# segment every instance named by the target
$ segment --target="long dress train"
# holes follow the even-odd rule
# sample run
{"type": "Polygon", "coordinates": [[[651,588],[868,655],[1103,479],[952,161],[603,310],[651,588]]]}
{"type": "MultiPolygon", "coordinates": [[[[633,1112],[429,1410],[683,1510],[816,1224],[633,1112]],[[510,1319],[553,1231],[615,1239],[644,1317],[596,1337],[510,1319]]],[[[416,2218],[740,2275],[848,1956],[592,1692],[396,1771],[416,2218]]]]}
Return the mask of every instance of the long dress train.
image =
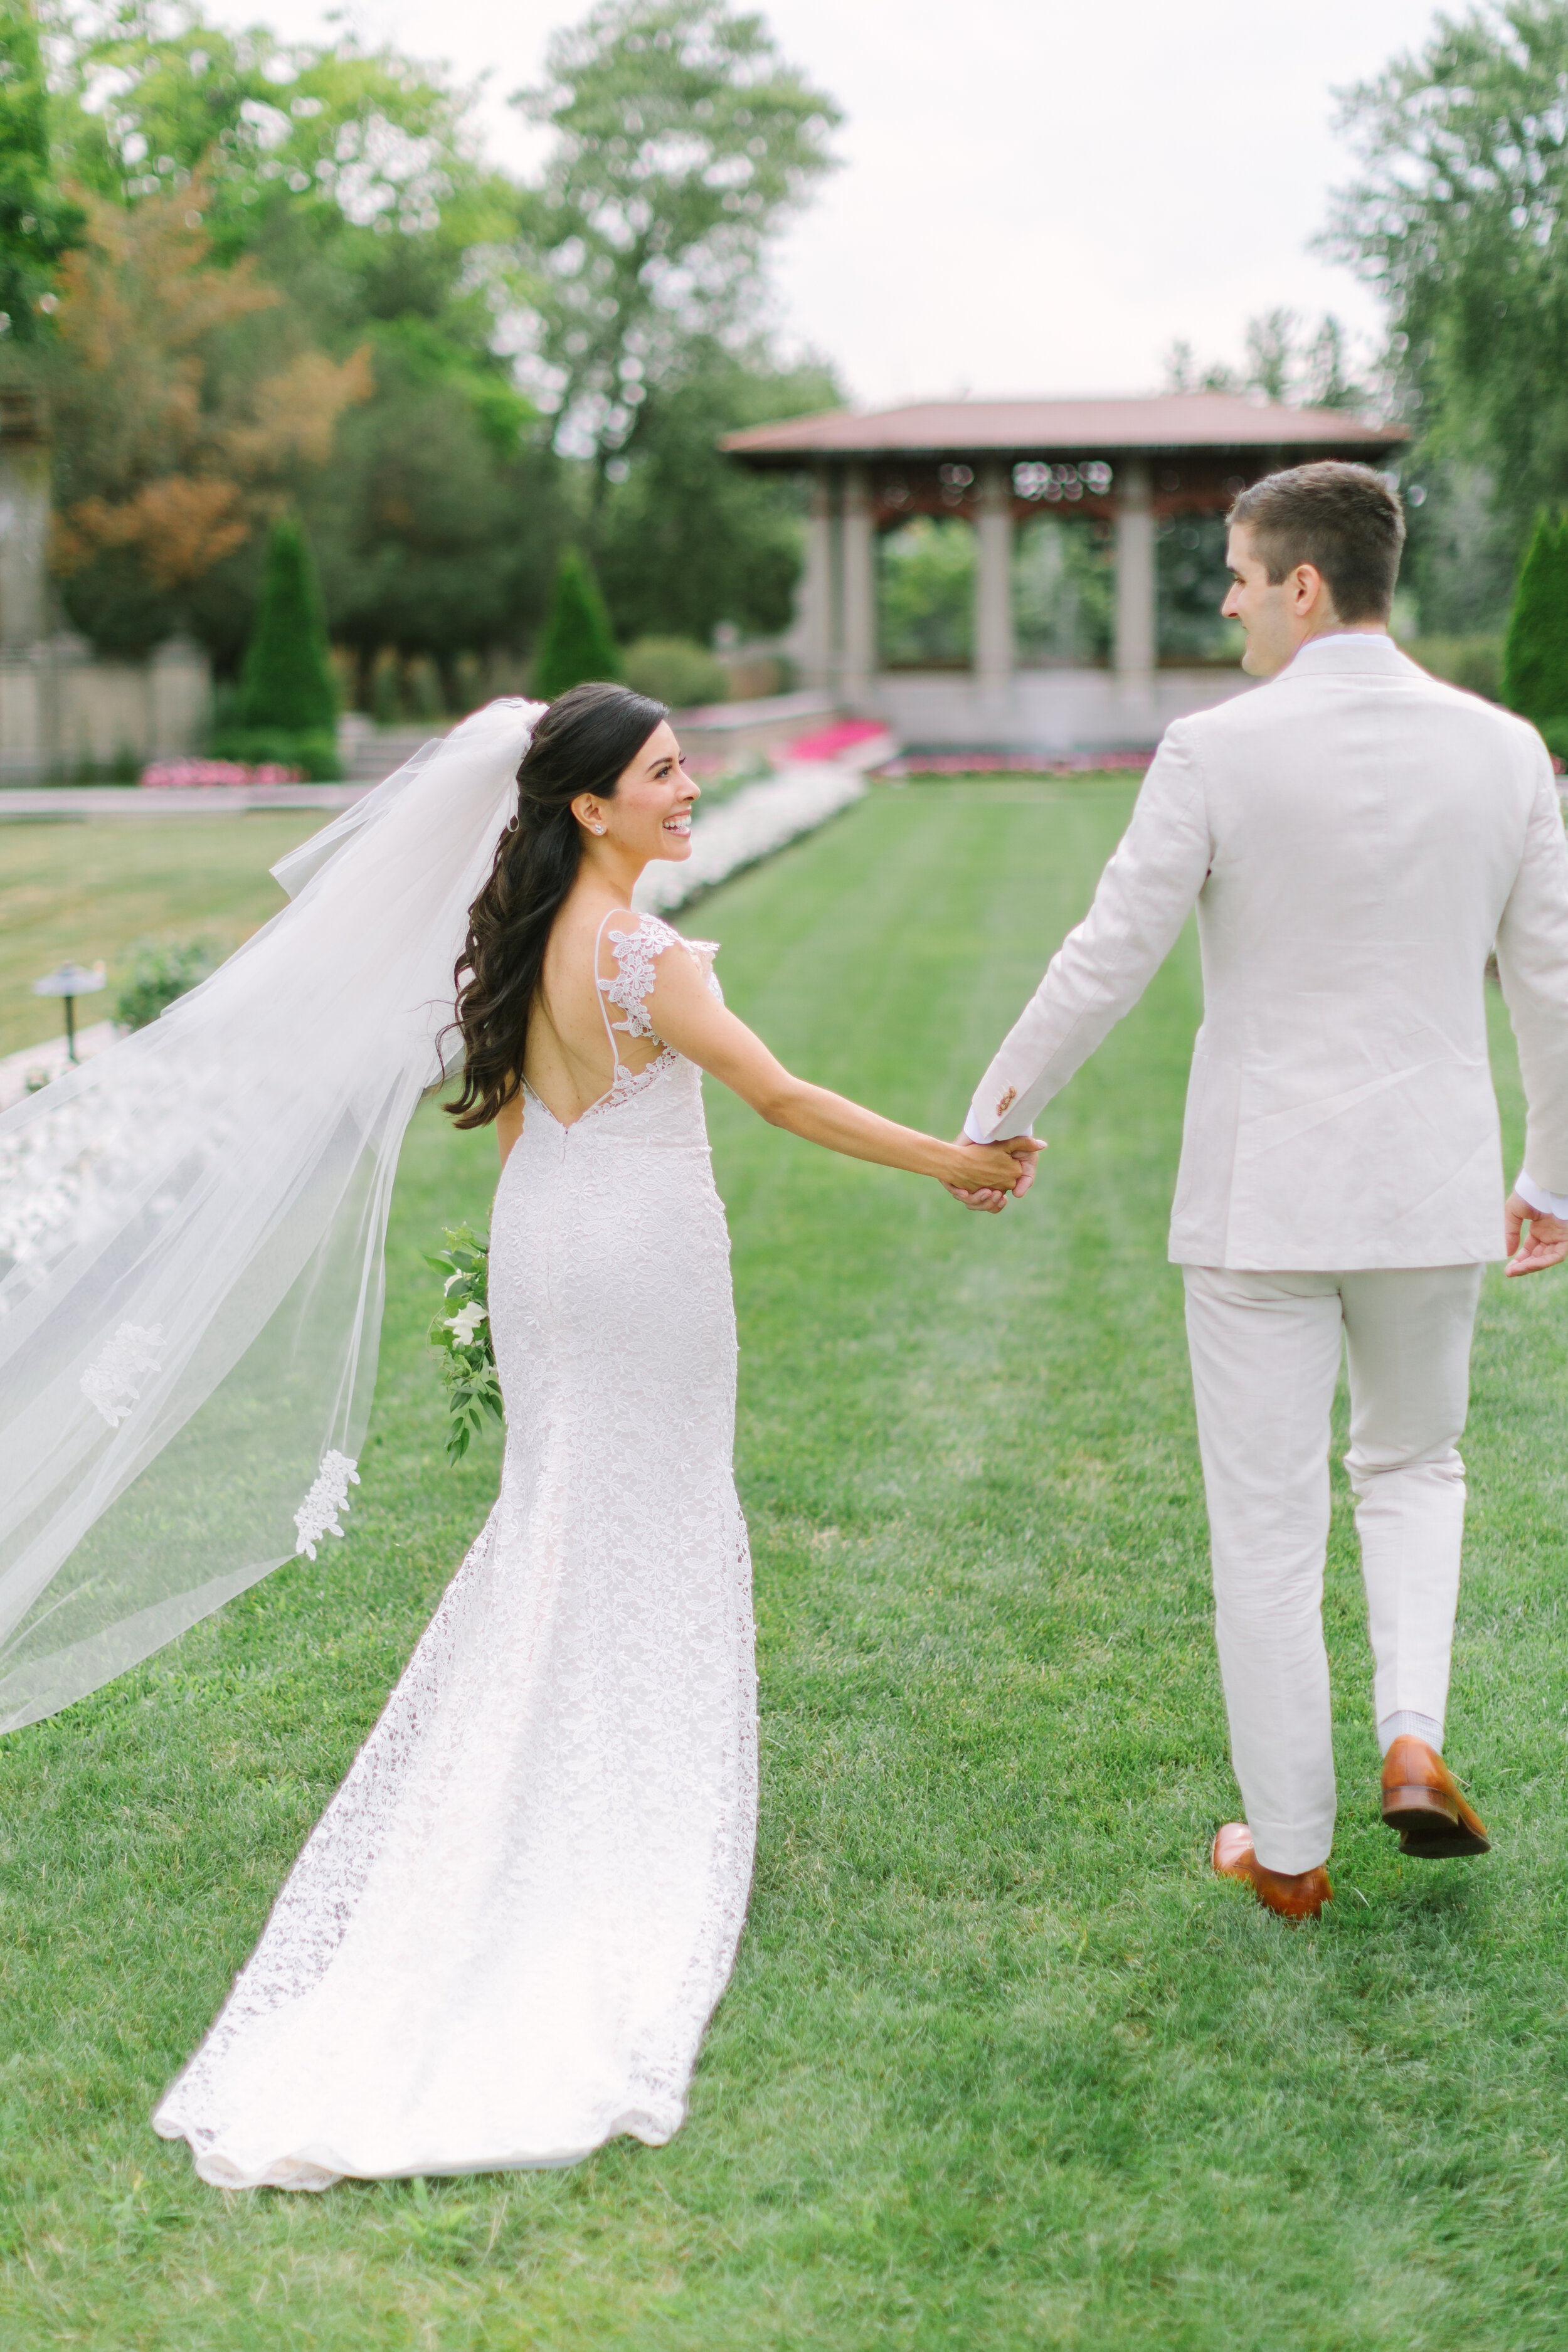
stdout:
{"type": "MultiPolygon", "coordinates": [[[[731,1475],[736,1351],[725,1217],[712,1181],[698,1068],[667,1047],[640,1073],[616,1060],[610,1091],[567,1129],[532,1095],[495,1196],[489,1274],[490,1318],[509,1420],[500,1496],[374,1728],[305,1848],[219,2018],[155,2114],[157,2131],[189,2140],[200,2175],[216,2185],[324,2189],[341,2176],[391,2177],[570,2163],[619,2132],[660,2145],[679,2127],[701,2034],[731,1969],[748,1897],[755,1826],[755,1703],[748,1545],[731,1475]]],[[[658,954],[679,946],[710,964],[713,950],[647,917],[609,936],[619,976],[599,983],[632,1035],[653,1035],[644,1007],[658,954]]]]}

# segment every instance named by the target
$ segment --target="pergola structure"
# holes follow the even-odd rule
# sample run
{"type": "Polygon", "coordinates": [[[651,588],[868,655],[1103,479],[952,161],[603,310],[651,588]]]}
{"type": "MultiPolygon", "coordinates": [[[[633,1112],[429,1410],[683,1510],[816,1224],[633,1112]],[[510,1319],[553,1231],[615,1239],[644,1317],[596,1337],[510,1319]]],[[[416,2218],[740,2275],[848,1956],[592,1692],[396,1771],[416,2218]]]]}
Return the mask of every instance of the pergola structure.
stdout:
{"type": "Polygon", "coordinates": [[[1405,430],[1338,411],[1293,408],[1243,394],[1199,393],[1145,397],[994,401],[956,399],[868,413],[831,412],[731,434],[721,446],[747,467],[809,471],[814,489],[795,635],[803,684],[834,693],[847,709],[889,719],[909,741],[1058,749],[1152,740],[1169,719],[1241,687],[1239,673],[1161,667],[1156,633],[1156,537],[1162,517],[1223,512],[1239,489],[1278,467],[1325,457],[1385,462],[1406,440],[1405,430]],[[1011,588],[1014,529],[1024,518],[1052,509],[1106,518],[1113,527],[1116,572],[1114,645],[1110,669],[1020,670],[1016,657],[1011,588]],[[973,658],[967,675],[889,671],[879,659],[875,550],[879,533],[921,513],[968,518],[975,531],[973,658]]]}

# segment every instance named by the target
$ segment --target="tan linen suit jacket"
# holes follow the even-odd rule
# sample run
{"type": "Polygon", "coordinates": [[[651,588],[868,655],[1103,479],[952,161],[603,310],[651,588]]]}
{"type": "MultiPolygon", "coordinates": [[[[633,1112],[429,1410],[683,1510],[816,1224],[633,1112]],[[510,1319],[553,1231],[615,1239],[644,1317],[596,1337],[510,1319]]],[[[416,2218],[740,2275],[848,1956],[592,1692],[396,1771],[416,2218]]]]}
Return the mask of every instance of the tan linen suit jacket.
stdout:
{"type": "Polygon", "coordinates": [[[1521,1054],[1529,1114],[1524,1166],[1536,1184],[1568,1193],[1568,852],[1551,763],[1538,734],[1520,719],[1430,677],[1382,635],[1348,633],[1310,640],[1278,678],[1168,729],[1086,919],[1067,939],[975,1092],[967,1129],[979,1139],[1024,1131],[1145,988],[1196,905],[1205,1010],[1194,1053],[1169,1248],[1174,1261],[1242,1270],[1346,1271],[1494,1260],[1504,1254],[1500,1129],[1488,1059],[1483,971],[1493,945],[1521,1054]]]}

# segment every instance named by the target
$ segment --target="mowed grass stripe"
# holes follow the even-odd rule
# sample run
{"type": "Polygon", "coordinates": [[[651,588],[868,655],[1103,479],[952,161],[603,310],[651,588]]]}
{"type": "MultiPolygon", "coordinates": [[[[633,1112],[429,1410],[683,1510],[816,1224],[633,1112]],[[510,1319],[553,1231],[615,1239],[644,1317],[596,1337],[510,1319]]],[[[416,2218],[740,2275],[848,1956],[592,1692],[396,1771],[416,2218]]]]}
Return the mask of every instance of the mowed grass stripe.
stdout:
{"type": "Polygon", "coordinates": [[[90,820],[5,818],[0,793],[0,1055],[47,1041],[63,1028],[59,1005],[32,997],[31,982],[65,961],[107,962],[109,988],[78,1007],[81,1023],[108,1017],[141,941],[182,942],[204,937],[226,954],[286,903],[268,866],[328,821],[319,811],[245,813],[182,818],[151,816],[90,820]]]}
{"type": "MultiPolygon", "coordinates": [[[[814,1154],[709,1087],[717,1171],[731,1212],[742,1346],[739,1468],[756,1548],[765,1779],[757,1885],[739,1970],[703,2054],[687,2130],[662,2153],[621,2144],[571,2174],[340,2189],[325,2200],[213,2197],[147,2132],[147,2111],[242,1961],[287,1864],[369,1722],[494,1490],[494,1449],[446,1469],[420,1252],[444,1220],[487,1214],[494,1147],[421,1115],[397,1186],[382,1384],[349,1541],[277,1576],[111,1691],[0,1747],[5,1826],[0,2011],[5,2019],[0,2342],[197,2347],[1547,2347],[1563,2336],[1564,2019],[1562,1395],[1568,1365],[1568,1289],[1487,1280],[1468,1453],[1475,1497],[1449,1745],[1499,1842],[1481,1864],[1403,1865],[1378,1822],[1363,1603],[1341,1473],[1327,1591],[1342,1800],[1334,1904],[1319,1928],[1289,1932],[1205,1872],[1206,1838],[1234,1806],[1210,1633],[1205,1535],[1175,1275],[1163,1255],[1198,979],[1190,934],[1139,1007],[1041,1122],[1052,1144],[1033,1201],[999,1219],[967,1217],[931,1186],[814,1154]]],[[[889,790],[690,912],[684,928],[721,938],[727,995],[793,1066],[898,1116],[952,1132],[979,1070],[1090,890],[1131,801],[1121,782],[889,790]]],[[[1505,1020],[1492,1001],[1511,1150],[1520,1110],[1505,1020]]]]}

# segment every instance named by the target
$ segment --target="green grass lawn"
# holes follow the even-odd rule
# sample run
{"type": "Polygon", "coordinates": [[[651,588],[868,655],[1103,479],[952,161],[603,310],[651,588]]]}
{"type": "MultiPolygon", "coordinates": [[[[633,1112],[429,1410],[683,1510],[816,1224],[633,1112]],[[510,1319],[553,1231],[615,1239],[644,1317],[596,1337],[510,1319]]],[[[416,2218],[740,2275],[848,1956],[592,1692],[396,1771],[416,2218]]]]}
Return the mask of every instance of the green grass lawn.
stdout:
{"type": "MultiPolygon", "coordinates": [[[[421,1251],[444,1220],[486,1216],[494,1147],[424,1114],[411,1135],[396,1194],[383,1380],[347,1541],[274,1577],[145,1667],[58,1719],[2,1742],[0,2344],[196,2352],[358,2352],[385,2347],[664,2352],[1068,2346],[1089,2352],[1548,2352],[1568,2339],[1568,1967],[1563,1672],[1564,1279],[1485,1287],[1469,1442],[1473,1505],[1449,1742],[1497,1844],[1479,1864],[1405,1864],[1377,1820],[1369,1664],[1347,1496],[1339,1473],[1328,1603],[1342,1805],[1331,1906],[1319,1927],[1289,1930],[1205,1867],[1212,1829],[1236,1811],[1210,1630],[1205,1535],[1175,1276],[1163,1245],[1199,982],[1190,936],[1134,1013],[1046,1117],[1051,1148],[1033,1200],[998,1220],[965,1216],[932,1186],[812,1153],[709,1087],[719,1178],[732,1223],[742,1349],[739,1470],[757,1555],[763,1809],[751,1923],[678,2139],[663,2152],[620,2142],[571,2172],[223,2198],[148,2130],[150,2108],[218,2006],[299,1844],[363,1734],[493,1492],[495,1447],[447,1469],[421,1251]]],[[[1081,910],[1131,799],[1121,781],[890,789],[694,910],[685,928],[721,938],[729,998],[800,1071],[945,1132],[1051,947],[1081,910]]],[[[1518,1087],[1500,1017],[1498,1062],[1512,1142],[1518,1087]]]]}
{"type": "Polygon", "coordinates": [[[5,819],[0,798],[0,1055],[60,1034],[60,1005],[32,997],[31,982],[66,961],[108,963],[109,990],[81,1002],[79,1018],[87,1023],[108,1014],[138,942],[210,939],[226,954],[285,903],[268,870],[273,862],[331,819],[318,811],[263,812],[188,818],[132,817],[91,821],[5,819]]]}

